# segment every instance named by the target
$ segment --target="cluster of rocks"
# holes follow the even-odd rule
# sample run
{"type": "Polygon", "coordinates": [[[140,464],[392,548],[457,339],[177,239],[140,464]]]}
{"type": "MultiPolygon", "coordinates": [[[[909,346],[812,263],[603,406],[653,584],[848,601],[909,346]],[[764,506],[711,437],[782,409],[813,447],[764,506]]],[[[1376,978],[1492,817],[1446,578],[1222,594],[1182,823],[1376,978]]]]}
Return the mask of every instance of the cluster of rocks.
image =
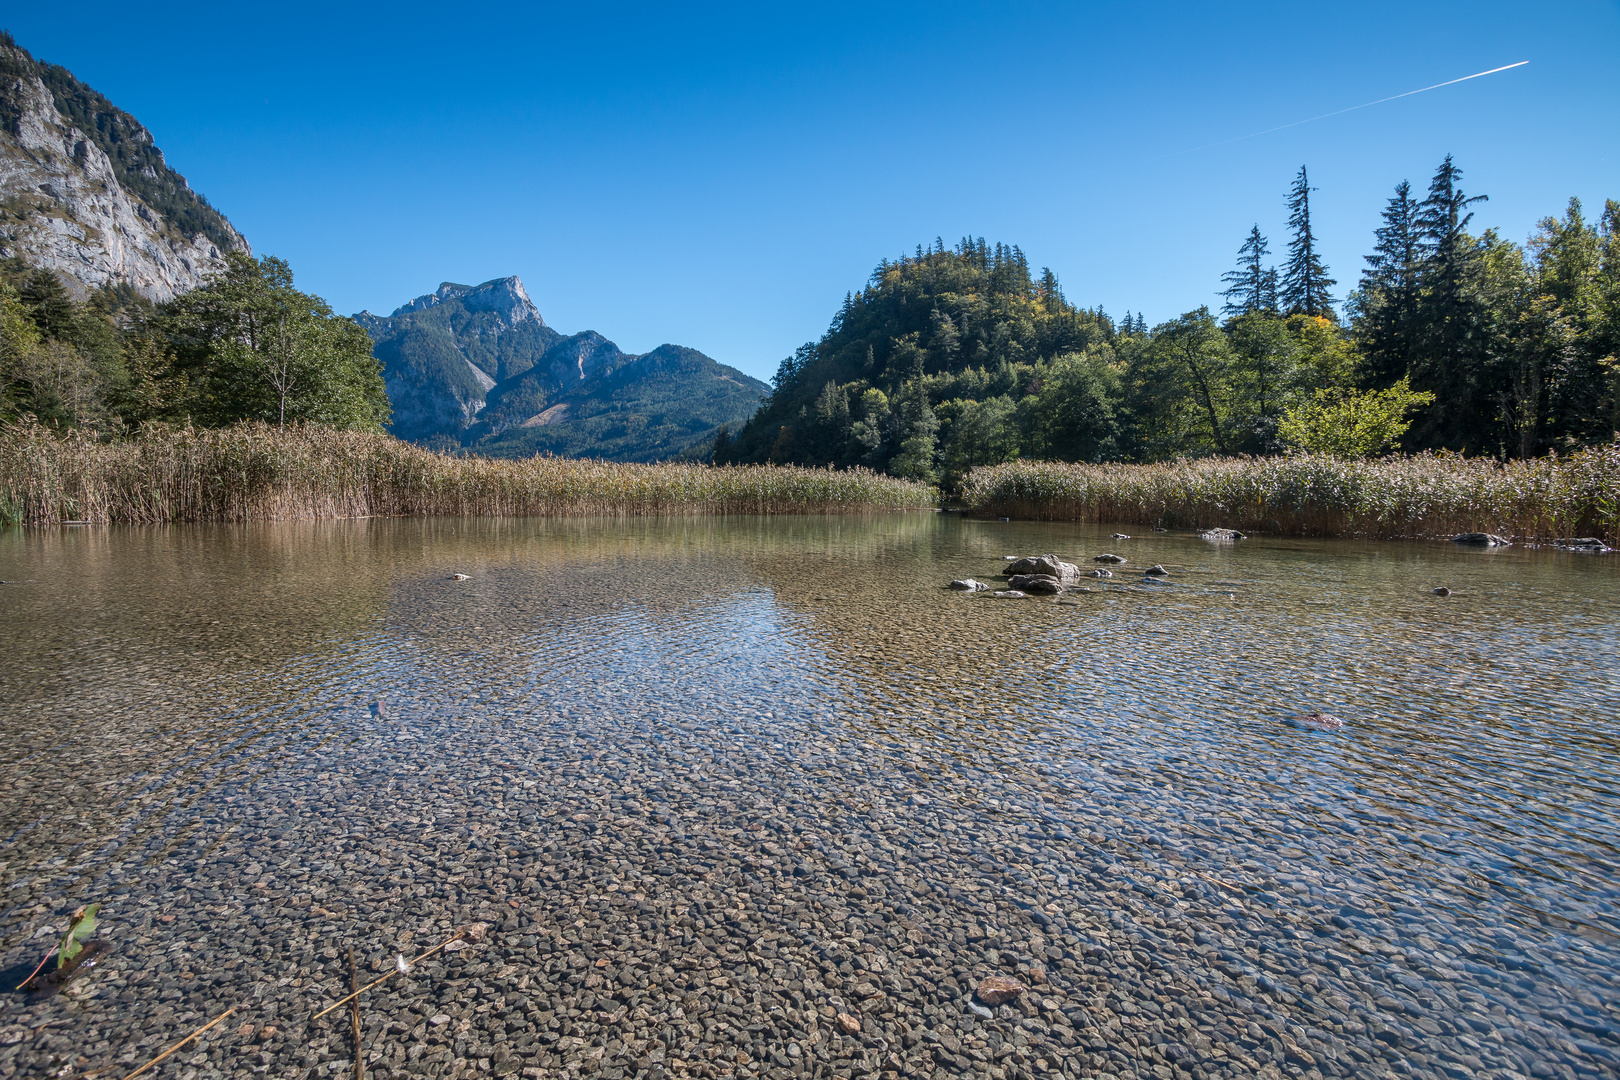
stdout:
{"type": "MultiPolygon", "coordinates": [[[[1077,584],[1082,579],[1112,579],[1115,573],[1106,566],[1127,563],[1127,558],[1111,553],[1103,553],[1093,557],[1093,561],[1102,565],[1086,571],[1051,554],[1003,557],[1008,564],[1004,572],[1008,587],[999,591],[990,585],[973,578],[952,580],[947,587],[953,590],[971,592],[989,592],[992,597],[1007,599],[1060,595],[1077,584]]],[[[1143,571],[1145,578],[1165,578],[1170,572],[1161,564],[1154,564],[1143,571]]],[[[1115,538],[1128,538],[1119,533],[1115,538]]]]}

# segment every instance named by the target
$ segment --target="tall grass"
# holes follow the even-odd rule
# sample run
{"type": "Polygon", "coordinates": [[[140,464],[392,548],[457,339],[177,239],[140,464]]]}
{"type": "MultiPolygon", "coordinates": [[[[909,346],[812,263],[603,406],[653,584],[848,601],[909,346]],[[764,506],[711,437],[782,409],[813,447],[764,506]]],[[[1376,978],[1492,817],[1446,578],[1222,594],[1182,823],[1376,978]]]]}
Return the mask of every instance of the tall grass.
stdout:
{"type": "Polygon", "coordinates": [[[1485,531],[1526,540],[1595,535],[1613,544],[1620,540],[1620,443],[1567,455],[1504,463],[1445,454],[1352,461],[1314,455],[1262,458],[1185,459],[1150,465],[1094,465],[1021,461],[973,470],[963,484],[963,501],[974,513],[1044,520],[1128,523],[1170,527],[1225,527],[1298,536],[1416,537],[1485,531]]]}
{"type": "Polygon", "coordinates": [[[106,522],[241,521],[410,515],[547,516],[840,513],[934,506],[936,495],[930,487],[868,472],[761,466],[716,468],[678,464],[644,465],[545,457],[515,460],[444,456],[381,434],[255,424],[212,430],[160,429],[112,442],[74,433],[58,435],[38,424],[0,426],[0,505],[24,522],[44,524],[72,520],[106,522]]]}

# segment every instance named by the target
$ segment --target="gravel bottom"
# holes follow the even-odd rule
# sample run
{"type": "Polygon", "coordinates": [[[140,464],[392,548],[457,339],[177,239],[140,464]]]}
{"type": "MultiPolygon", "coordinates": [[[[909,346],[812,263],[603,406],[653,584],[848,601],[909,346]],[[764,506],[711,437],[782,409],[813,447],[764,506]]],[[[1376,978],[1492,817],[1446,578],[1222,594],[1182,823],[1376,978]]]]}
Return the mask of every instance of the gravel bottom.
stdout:
{"type": "MultiPolygon", "coordinates": [[[[725,619],[655,604],[626,614],[598,596],[547,633],[544,658],[492,613],[440,608],[444,585],[417,585],[387,627],[338,651],[262,664],[227,693],[174,659],[118,686],[39,702],[8,768],[4,968],[27,973],[79,902],[102,899],[106,961],[48,1002],[0,1001],[0,1077],[124,1075],[233,1005],[239,1011],[148,1075],[177,1078],[354,1076],[349,1009],[310,1019],[348,991],[350,948],[366,982],[477,921],[491,927],[482,942],[425,960],[362,997],[363,1061],[369,1077],[773,1077],[960,1075],[994,1077],[1597,1077],[1620,1071],[1611,942],[1590,926],[1531,932],[1472,910],[1462,878],[1430,861],[1427,894],[1414,893],[1399,866],[1395,819],[1374,809],[1327,820],[1286,783],[1265,797],[1193,780],[1196,765],[1128,755],[1130,732],[1085,759],[1043,755],[1040,738],[981,737],[946,722],[949,687],[908,682],[893,646],[850,644],[845,673],[868,659],[889,678],[853,689],[810,661],[765,598],[731,600],[725,619]],[[78,741],[83,783],[53,783],[53,730],[80,714],[125,717],[116,737],[78,741]],[[991,1009],[972,994],[991,975],[1014,976],[1027,990],[991,1009]]],[[[1022,619],[1020,605],[979,605],[962,618],[1022,619]]]]}

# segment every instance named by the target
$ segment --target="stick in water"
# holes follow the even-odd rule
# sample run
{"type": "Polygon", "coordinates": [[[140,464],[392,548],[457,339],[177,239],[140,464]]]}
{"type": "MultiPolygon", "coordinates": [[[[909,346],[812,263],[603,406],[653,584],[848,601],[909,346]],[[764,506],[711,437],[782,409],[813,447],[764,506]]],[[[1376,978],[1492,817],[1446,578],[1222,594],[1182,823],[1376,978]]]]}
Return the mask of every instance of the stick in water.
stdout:
{"type": "Polygon", "coordinates": [[[347,950],[351,979],[351,990],[355,992],[351,1001],[351,1014],[355,1052],[355,1080],[364,1080],[362,1035],[358,994],[359,987],[353,949],[347,950]]]}
{"type": "MultiPolygon", "coordinates": [[[[365,992],[401,972],[402,968],[396,968],[365,986],[360,988],[313,1016],[311,1020],[318,1020],[358,997],[365,992]]],[[[470,937],[476,940],[482,936],[481,931],[476,934],[471,926],[457,931],[439,945],[422,953],[410,961],[407,968],[441,951],[457,940],[470,937]]]]}
{"type": "Polygon", "coordinates": [[[212,1021],[194,1031],[162,1053],[126,1076],[123,1080],[130,1080],[163,1061],[200,1035],[221,1022],[239,1010],[239,1005],[231,1008],[212,1021]]]}

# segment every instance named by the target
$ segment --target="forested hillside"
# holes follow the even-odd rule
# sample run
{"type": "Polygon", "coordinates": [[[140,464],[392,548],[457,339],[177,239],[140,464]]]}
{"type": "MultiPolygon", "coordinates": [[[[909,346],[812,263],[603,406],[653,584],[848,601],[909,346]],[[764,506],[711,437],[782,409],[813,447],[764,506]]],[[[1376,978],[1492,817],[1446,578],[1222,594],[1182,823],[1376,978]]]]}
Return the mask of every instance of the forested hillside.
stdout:
{"type": "Polygon", "coordinates": [[[1399,447],[1520,457],[1612,439],[1620,419],[1620,205],[1611,200],[1594,224],[1574,199],[1563,217],[1544,219],[1527,245],[1513,244],[1489,229],[1470,231],[1476,197],[1463,193],[1460,169],[1447,157],[1421,199],[1403,181],[1391,199],[1360,282],[1339,302],[1310,215],[1310,179],[1302,167],[1287,201],[1289,238],[1282,266],[1271,264],[1269,241],[1256,225],[1239,248],[1237,265],[1223,277],[1225,305],[1219,316],[1203,306],[1152,328],[1128,313],[1120,320],[1069,303],[1049,269],[1034,275],[1019,248],[967,239],[948,250],[942,242],[877,267],[866,287],[847,297],[826,334],[781,363],[770,397],[733,440],[716,440],[715,460],[870,466],[911,478],[953,481],[971,467],[1025,457],[1078,461],[1152,461],[1183,455],[1276,453],[1293,446],[1361,456],[1399,447]]]}

